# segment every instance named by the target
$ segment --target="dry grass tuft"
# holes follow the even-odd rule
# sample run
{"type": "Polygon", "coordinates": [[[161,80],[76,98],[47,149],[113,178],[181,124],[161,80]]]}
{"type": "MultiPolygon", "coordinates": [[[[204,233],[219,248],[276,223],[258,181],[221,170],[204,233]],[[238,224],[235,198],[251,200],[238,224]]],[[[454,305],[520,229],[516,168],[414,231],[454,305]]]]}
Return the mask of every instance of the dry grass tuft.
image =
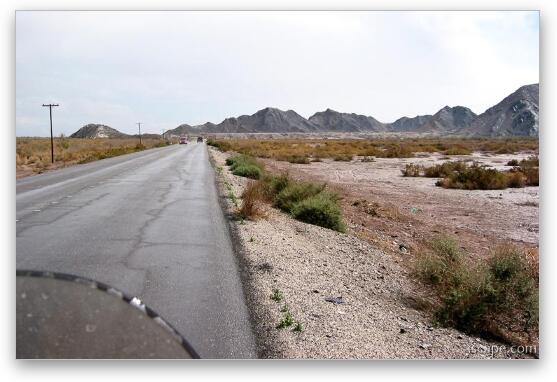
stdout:
{"type": "Polygon", "coordinates": [[[241,196],[242,202],[240,209],[238,211],[239,216],[245,219],[255,220],[265,216],[265,209],[264,205],[267,199],[267,188],[264,182],[258,181],[250,181],[246,186],[241,196]]]}

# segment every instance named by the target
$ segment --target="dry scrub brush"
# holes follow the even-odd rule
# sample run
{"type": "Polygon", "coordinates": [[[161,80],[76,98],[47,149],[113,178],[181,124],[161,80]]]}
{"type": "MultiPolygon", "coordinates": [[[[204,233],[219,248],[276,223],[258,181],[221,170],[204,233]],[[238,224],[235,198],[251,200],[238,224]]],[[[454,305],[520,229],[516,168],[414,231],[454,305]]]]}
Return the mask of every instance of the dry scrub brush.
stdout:
{"type": "Polygon", "coordinates": [[[142,146],[138,145],[138,140],[134,138],[109,138],[91,139],[69,138],[62,136],[54,139],[54,151],[56,165],[51,164],[50,138],[22,138],[20,137],[16,139],[16,169],[21,170],[27,168],[39,173],[50,168],[80,163],[85,163],[106,158],[130,153],[146,149],[168,145],[169,141],[158,139],[142,139],[142,146]]]}
{"type": "Polygon", "coordinates": [[[330,158],[343,161],[352,160],[353,156],[390,158],[413,157],[415,153],[424,152],[438,152],[448,155],[467,155],[475,151],[499,153],[512,153],[520,151],[538,151],[538,140],[531,138],[484,139],[476,138],[387,138],[365,139],[240,139],[208,139],[208,144],[217,147],[223,151],[234,151],[256,157],[268,158],[295,163],[309,163],[315,159],[330,158]]]}
{"type": "Polygon", "coordinates": [[[438,323],[445,326],[453,326],[465,332],[486,335],[513,342],[514,338],[512,333],[517,331],[527,334],[538,333],[538,315],[539,275],[537,256],[512,245],[495,247],[487,258],[472,260],[460,247],[457,241],[445,236],[433,238],[429,251],[419,254],[414,265],[414,275],[424,283],[431,286],[438,299],[438,303],[434,313],[438,323]]]}

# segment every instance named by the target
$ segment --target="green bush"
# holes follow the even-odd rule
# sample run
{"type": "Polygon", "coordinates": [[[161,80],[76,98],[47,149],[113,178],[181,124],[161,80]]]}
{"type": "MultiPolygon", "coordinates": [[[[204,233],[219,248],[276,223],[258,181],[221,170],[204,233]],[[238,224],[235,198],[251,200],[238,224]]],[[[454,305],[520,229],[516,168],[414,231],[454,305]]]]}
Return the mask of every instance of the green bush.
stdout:
{"type": "Polygon", "coordinates": [[[526,265],[521,257],[521,253],[514,248],[510,247],[511,248],[498,249],[489,260],[489,270],[495,279],[499,281],[505,282],[510,280],[525,269],[526,265]]]}
{"type": "Polygon", "coordinates": [[[273,195],[273,196],[279,193],[283,190],[289,185],[290,181],[290,179],[287,173],[283,173],[283,174],[276,176],[271,176],[268,181],[270,186],[271,191],[273,195]]]}
{"type": "Polygon", "coordinates": [[[447,271],[447,266],[446,262],[438,256],[431,255],[427,254],[422,257],[416,264],[416,272],[419,278],[426,283],[435,285],[441,283],[445,278],[447,271]]]}
{"type": "Polygon", "coordinates": [[[447,260],[452,262],[456,262],[460,261],[461,255],[461,251],[457,242],[457,241],[450,237],[446,236],[439,236],[432,240],[431,246],[435,254],[440,257],[447,260]]]}
{"type": "Polygon", "coordinates": [[[242,165],[234,166],[232,173],[235,175],[253,179],[258,179],[262,176],[262,172],[261,168],[255,165],[249,164],[240,164],[242,165]]]}
{"type": "Polygon", "coordinates": [[[464,256],[455,240],[445,237],[440,237],[433,240],[430,251],[420,255],[414,266],[415,275],[424,282],[433,286],[439,298],[440,304],[436,310],[435,317],[440,324],[455,327],[466,332],[490,334],[494,327],[491,322],[495,319],[515,325],[519,323],[527,330],[538,326],[538,269],[528,262],[526,253],[519,249],[509,245],[497,247],[487,259],[472,261],[464,256]]]}
{"type": "Polygon", "coordinates": [[[226,163],[234,175],[260,180],[247,188],[243,196],[244,202],[239,212],[241,216],[248,217],[256,216],[259,211],[258,203],[262,201],[270,202],[276,207],[290,214],[298,220],[343,232],[345,229],[342,220],[342,214],[337,194],[325,191],[325,184],[295,181],[290,178],[286,172],[280,175],[272,175],[265,173],[262,164],[249,155],[239,154],[226,159],[226,163]]]}
{"type": "Polygon", "coordinates": [[[473,165],[461,171],[453,172],[437,184],[446,188],[466,189],[470,190],[477,189],[485,190],[502,189],[507,188],[507,177],[505,173],[492,169],[487,169],[477,165],[473,165]]]}
{"type": "Polygon", "coordinates": [[[275,197],[274,205],[280,209],[287,212],[291,212],[293,205],[305,199],[318,194],[324,190],[326,184],[320,184],[309,182],[289,182],[275,197]]]}
{"type": "Polygon", "coordinates": [[[226,164],[231,167],[229,168],[232,170],[239,166],[246,165],[254,165],[259,166],[259,164],[255,158],[243,154],[239,154],[228,158],[226,160],[226,164]]]}
{"type": "Polygon", "coordinates": [[[342,214],[338,203],[338,199],[336,195],[323,191],[301,200],[293,204],[291,210],[292,216],[297,219],[304,222],[335,230],[341,232],[345,232],[346,227],[342,221],[342,214]]]}
{"type": "Polygon", "coordinates": [[[468,167],[466,163],[462,161],[458,161],[450,162],[451,161],[429,167],[426,167],[423,169],[425,177],[446,177],[456,172],[460,172],[465,171],[468,167]]]}
{"type": "Polygon", "coordinates": [[[226,163],[230,168],[233,174],[239,176],[245,177],[253,179],[260,179],[263,174],[263,165],[254,158],[247,155],[241,154],[230,157],[226,159],[226,163]]]}

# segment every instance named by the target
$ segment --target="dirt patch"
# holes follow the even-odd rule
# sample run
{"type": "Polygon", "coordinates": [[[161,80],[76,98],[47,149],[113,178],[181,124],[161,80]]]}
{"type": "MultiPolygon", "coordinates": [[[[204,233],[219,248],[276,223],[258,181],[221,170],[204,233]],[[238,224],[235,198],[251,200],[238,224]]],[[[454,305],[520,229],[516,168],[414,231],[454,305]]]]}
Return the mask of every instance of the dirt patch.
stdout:
{"type": "Polygon", "coordinates": [[[433,165],[449,160],[477,161],[499,170],[511,168],[504,165],[511,159],[524,159],[529,153],[497,155],[474,153],[473,155],[445,157],[439,154],[426,154],[416,158],[377,158],[372,162],[361,162],[360,158],[347,163],[329,160],[308,164],[295,164],[264,159],[267,169],[278,172],[286,171],[293,176],[325,182],[343,195],[343,206],[350,233],[400,255],[404,255],[401,245],[409,252],[413,249],[418,249],[434,235],[442,233],[457,237],[465,250],[473,255],[485,255],[494,245],[510,241],[530,249],[537,249],[539,241],[539,187],[487,191],[446,189],[435,186],[436,178],[422,178],[402,177],[401,170],[407,163],[418,163],[424,165],[433,165]]]}
{"type": "MultiPolygon", "coordinates": [[[[371,358],[375,359],[454,358],[504,358],[516,356],[507,351],[491,351],[497,344],[463,334],[451,328],[437,328],[430,326],[431,318],[417,308],[429,302],[419,297],[424,293],[411,279],[400,260],[367,241],[350,234],[344,234],[296,221],[275,209],[268,207],[264,218],[255,221],[231,220],[232,229],[236,234],[242,260],[242,273],[246,288],[247,297],[262,357],[274,358],[371,358]],[[281,329],[277,328],[289,314],[292,324],[281,329]],[[301,324],[301,331],[294,330],[297,323],[301,324]]],[[[209,148],[218,173],[218,181],[222,197],[227,200],[226,207],[230,216],[234,215],[247,180],[231,174],[224,164],[227,154],[209,148]]],[[[379,207],[379,214],[384,213],[383,207],[379,207]]]]}

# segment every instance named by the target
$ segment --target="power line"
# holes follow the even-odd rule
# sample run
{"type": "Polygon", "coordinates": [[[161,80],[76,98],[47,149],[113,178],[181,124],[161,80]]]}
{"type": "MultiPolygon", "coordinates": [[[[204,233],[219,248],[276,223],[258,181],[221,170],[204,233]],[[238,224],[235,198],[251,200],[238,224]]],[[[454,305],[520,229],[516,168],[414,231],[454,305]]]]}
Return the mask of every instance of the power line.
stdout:
{"type": "Polygon", "coordinates": [[[54,155],[53,140],[53,136],[52,117],[52,107],[57,107],[60,105],[56,104],[44,104],[41,106],[45,107],[49,107],[50,117],[50,125],[51,145],[51,162],[54,163],[54,155]]]}

